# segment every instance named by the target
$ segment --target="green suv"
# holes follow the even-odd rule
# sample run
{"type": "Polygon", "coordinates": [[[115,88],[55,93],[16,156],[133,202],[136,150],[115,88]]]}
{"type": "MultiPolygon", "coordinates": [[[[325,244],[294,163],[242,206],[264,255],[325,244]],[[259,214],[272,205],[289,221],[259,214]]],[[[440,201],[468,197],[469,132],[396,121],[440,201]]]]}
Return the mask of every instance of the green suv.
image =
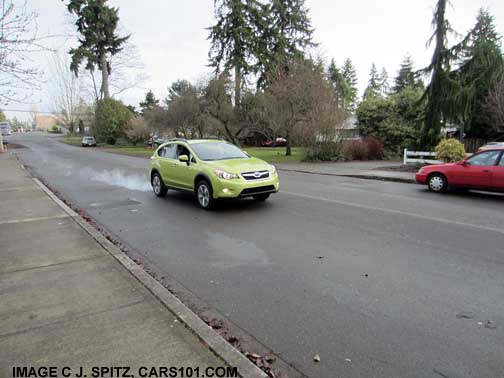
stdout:
{"type": "Polygon", "coordinates": [[[151,182],[154,193],[159,197],[164,197],[169,189],[183,190],[195,193],[200,206],[205,209],[211,209],[218,198],[235,198],[252,197],[258,201],[265,201],[271,193],[277,192],[279,188],[279,180],[275,167],[259,159],[251,157],[236,146],[221,140],[204,139],[198,140],[172,139],[159,147],[151,158],[151,182]]]}

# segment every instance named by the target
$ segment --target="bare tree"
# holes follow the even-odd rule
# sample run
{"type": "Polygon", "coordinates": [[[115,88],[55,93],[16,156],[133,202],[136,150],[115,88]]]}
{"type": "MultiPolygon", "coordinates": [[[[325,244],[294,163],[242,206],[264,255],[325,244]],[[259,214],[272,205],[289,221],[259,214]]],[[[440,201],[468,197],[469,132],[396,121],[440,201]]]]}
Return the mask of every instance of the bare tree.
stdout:
{"type": "Polygon", "coordinates": [[[488,112],[490,117],[493,121],[494,125],[494,130],[500,133],[504,132],[504,75],[501,75],[499,81],[498,79],[489,93],[486,102],[485,107],[488,112]]]}
{"type": "Polygon", "coordinates": [[[208,118],[224,136],[234,143],[239,145],[239,136],[247,129],[247,124],[240,124],[231,99],[232,93],[232,83],[229,74],[225,71],[217,78],[210,81],[204,91],[203,102],[204,111],[208,118]]]}
{"type": "Polygon", "coordinates": [[[295,134],[295,130],[305,118],[306,108],[305,87],[306,81],[310,68],[303,62],[294,61],[290,63],[287,69],[281,67],[271,74],[270,78],[271,84],[266,92],[268,98],[267,102],[268,116],[270,127],[274,130],[283,132],[287,140],[286,151],[287,156],[291,155],[292,136],[295,134]]]}
{"type": "Polygon", "coordinates": [[[28,10],[26,1],[17,5],[13,0],[0,0],[0,97],[0,101],[6,104],[10,102],[23,102],[30,98],[34,91],[40,89],[42,73],[35,63],[30,60],[30,54],[38,51],[47,50],[43,45],[43,41],[51,37],[47,36],[38,36],[37,19],[38,16],[36,12],[28,10]]]}
{"type": "MultiPolygon", "coordinates": [[[[113,97],[123,94],[129,90],[137,88],[141,88],[143,84],[147,82],[149,76],[144,72],[145,66],[142,61],[137,46],[128,40],[123,46],[121,51],[111,57],[109,64],[111,68],[109,79],[110,95],[113,97]]],[[[103,95],[96,70],[88,70],[83,67],[79,71],[79,77],[84,78],[82,85],[82,90],[87,98],[91,98],[95,101],[102,99],[103,95]]]]}
{"type": "Polygon", "coordinates": [[[269,127],[277,136],[280,132],[287,138],[286,155],[291,155],[291,146],[293,141],[299,144],[312,144],[321,141],[325,142],[334,140],[336,132],[345,119],[345,113],[338,105],[338,100],[324,74],[323,64],[309,61],[292,61],[287,68],[283,67],[271,76],[271,86],[265,91],[266,99],[266,110],[269,127]]]}
{"type": "Polygon", "coordinates": [[[140,143],[148,139],[151,133],[151,131],[148,127],[144,119],[140,116],[135,116],[130,119],[127,129],[126,128],[125,134],[128,140],[135,146],[140,142],[140,143]]]}
{"type": "Polygon", "coordinates": [[[168,106],[169,125],[175,130],[176,134],[187,138],[202,137],[203,132],[201,118],[202,114],[199,99],[196,93],[187,92],[173,99],[168,106]]]}
{"type": "Polygon", "coordinates": [[[73,73],[70,69],[69,59],[67,54],[63,55],[55,52],[52,57],[52,62],[51,69],[52,77],[50,81],[51,85],[49,91],[53,100],[53,112],[72,133],[77,126],[78,112],[80,109],[83,101],[81,94],[82,80],[73,73]]]}

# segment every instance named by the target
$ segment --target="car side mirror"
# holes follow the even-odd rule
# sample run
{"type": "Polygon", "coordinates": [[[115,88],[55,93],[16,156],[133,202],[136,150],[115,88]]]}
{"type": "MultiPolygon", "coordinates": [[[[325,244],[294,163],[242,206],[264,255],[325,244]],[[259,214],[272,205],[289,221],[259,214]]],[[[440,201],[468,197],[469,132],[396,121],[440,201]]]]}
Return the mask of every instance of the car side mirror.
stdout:
{"type": "Polygon", "coordinates": [[[184,162],[188,165],[190,164],[189,159],[190,158],[186,155],[181,155],[179,156],[179,160],[180,162],[184,162]]]}

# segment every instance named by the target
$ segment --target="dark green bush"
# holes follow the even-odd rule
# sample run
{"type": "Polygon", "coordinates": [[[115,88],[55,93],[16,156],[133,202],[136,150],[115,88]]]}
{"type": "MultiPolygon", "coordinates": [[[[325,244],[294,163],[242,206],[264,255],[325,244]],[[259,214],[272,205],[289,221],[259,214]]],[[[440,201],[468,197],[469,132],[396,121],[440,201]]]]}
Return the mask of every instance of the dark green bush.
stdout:
{"type": "Polygon", "coordinates": [[[98,141],[113,145],[116,143],[117,139],[124,135],[127,126],[132,116],[131,111],[120,101],[112,99],[105,99],[97,102],[95,117],[96,134],[98,141]]]}

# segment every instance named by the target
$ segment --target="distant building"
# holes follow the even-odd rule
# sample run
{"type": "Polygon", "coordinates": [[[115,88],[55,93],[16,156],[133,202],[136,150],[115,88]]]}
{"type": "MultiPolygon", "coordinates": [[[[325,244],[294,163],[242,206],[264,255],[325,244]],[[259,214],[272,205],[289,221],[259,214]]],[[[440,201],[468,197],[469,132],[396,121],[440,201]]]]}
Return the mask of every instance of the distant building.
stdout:
{"type": "Polygon", "coordinates": [[[50,115],[46,115],[37,114],[34,118],[34,125],[36,130],[45,131],[49,130],[54,126],[58,125],[59,123],[59,119],[54,116],[50,115]]]}
{"type": "Polygon", "coordinates": [[[358,120],[355,115],[351,114],[343,121],[342,127],[337,129],[336,133],[337,137],[343,139],[347,140],[358,139],[360,138],[358,126],[358,120]]]}

